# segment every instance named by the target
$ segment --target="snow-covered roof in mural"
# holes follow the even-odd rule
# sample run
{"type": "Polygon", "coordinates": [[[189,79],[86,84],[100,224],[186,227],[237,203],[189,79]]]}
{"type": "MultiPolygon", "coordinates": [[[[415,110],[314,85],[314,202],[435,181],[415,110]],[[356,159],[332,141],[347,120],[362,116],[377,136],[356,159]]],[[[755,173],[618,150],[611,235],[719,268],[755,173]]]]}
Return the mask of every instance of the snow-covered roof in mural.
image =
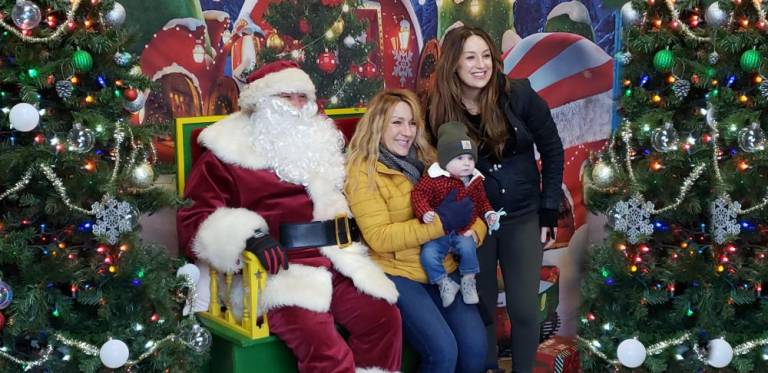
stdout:
{"type": "Polygon", "coordinates": [[[223,11],[217,10],[207,10],[203,12],[203,18],[207,20],[215,20],[220,22],[224,22],[225,20],[229,18],[229,14],[223,11]]]}
{"type": "Polygon", "coordinates": [[[199,27],[204,27],[204,23],[200,20],[193,18],[189,17],[187,18],[178,18],[169,20],[163,27],[163,30],[166,30],[177,27],[183,27],[191,31],[195,30],[199,27]]]}

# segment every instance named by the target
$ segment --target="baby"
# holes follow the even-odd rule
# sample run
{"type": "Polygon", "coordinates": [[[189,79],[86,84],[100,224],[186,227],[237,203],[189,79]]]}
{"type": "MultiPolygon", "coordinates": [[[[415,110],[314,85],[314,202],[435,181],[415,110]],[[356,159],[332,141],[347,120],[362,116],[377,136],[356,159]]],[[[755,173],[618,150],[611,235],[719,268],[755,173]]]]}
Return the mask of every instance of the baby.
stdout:
{"type": "Polygon", "coordinates": [[[412,204],[415,215],[425,223],[433,222],[437,214],[435,210],[446,197],[461,199],[468,195],[474,206],[469,225],[457,231],[446,232],[446,235],[423,245],[420,260],[430,282],[439,286],[443,308],[452,304],[460,288],[465,304],[475,304],[479,301],[476,286],[475,274],[479,272],[479,264],[476,251],[476,245],[470,225],[481,216],[489,226],[489,232],[498,228],[500,216],[505,212],[495,212],[491,206],[484,191],[483,181],[484,177],[475,167],[477,156],[476,144],[468,138],[466,126],[459,122],[448,122],[439,127],[438,134],[438,162],[431,165],[426,175],[419,180],[412,192],[412,204]],[[459,255],[459,272],[461,276],[461,286],[448,277],[444,267],[444,259],[450,252],[459,255]]]}

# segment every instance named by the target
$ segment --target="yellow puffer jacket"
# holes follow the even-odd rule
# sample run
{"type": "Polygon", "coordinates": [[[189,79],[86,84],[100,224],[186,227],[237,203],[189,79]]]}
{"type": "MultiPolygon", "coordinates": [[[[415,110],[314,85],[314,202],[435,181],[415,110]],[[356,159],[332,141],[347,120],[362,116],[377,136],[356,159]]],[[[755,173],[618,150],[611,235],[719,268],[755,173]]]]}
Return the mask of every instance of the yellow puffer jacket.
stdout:
{"type": "MultiPolygon", "coordinates": [[[[411,204],[411,193],[413,185],[403,174],[377,162],[374,179],[377,191],[369,186],[367,165],[350,165],[347,170],[347,181],[345,191],[351,210],[359,226],[365,241],[371,250],[370,256],[388,274],[403,277],[423,283],[427,283],[427,276],[421,265],[419,257],[421,245],[444,235],[439,217],[429,224],[422,223],[414,216],[411,204]]],[[[482,242],[488,229],[482,220],[477,219],[472,227],[482,242]]],[[[452,273],[458,266],[452,255],[448,255],[444,264],[447,273],[452,273]]]]}

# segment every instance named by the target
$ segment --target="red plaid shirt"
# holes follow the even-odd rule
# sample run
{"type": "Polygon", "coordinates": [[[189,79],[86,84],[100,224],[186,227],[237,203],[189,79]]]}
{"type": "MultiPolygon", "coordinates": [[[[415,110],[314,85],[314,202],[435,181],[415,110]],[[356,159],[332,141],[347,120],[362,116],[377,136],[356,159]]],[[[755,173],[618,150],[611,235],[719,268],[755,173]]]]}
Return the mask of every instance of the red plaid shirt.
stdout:
{"type": "Polygon", "coordinates": [[[413,188],[411,197],[412,205],[415,214],[421,221],[424,214],[430,211],[434,211],[439,205],[450,191],[454,189],[458,189],[457,201],[468,195],[474,206],[470,224],[458,231],[462,233],[469,229],[477,217],[481,218],[485,222],[485,214],[494,211],[485,193],[483,183],[484,177],[476,169],[468,185],[465,186],[462,180],[456,177],[451,176],[436,163],[429,167],[428,175],[423,176],[413,188]]]}

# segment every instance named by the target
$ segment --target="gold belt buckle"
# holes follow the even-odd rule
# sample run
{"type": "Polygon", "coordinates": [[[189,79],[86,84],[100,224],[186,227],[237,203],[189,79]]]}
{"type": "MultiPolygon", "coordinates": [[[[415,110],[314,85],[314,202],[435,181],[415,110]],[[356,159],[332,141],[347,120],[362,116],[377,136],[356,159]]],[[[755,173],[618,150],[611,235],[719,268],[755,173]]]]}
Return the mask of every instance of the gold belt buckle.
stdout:
{"type": "Polygon", "coordinates": [[[334,220],[335,228],[335,234],[337,245],[341,248],[349,247],[352,243],[351,231],[348,217],[344,214],[339,214],[341,215],[336,216],[334,220]],[[346,232],[346,243],[342,243],[341,240],[340,233],[339,235],[340,220],[343,220],[344,225],[346,232]]]}

